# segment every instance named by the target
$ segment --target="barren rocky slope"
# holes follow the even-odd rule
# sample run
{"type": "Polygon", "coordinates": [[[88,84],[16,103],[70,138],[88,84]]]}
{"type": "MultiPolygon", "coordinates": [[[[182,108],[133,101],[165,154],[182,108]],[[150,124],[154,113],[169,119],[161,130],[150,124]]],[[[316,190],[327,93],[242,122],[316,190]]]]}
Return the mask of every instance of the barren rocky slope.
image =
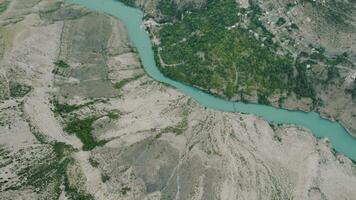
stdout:
{"type": "Polygon", "coordinates": [[[111,17],[59,1],[45,0],[0,0],[0,148],[0,199],[98,199],[102,200],[135,199],[333,199],[356,199],[356,166],[350,159],[333,152],[327,141],[315,139],[306,129],[289,125],[272,125],[255,116],[236,113],[227,113],[206,109],[173,88],[154,81],[145,75],[135,52],[130,45],[123,24],[111,17]]]}

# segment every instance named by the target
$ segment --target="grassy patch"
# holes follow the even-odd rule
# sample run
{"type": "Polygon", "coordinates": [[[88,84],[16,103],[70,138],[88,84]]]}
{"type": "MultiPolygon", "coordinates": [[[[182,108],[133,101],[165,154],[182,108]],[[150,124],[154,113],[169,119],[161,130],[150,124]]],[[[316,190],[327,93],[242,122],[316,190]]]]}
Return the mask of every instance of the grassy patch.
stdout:
{"type": "Polygon", "coordinates": [[[59,103],[57,100],[53,100],[52,103],[54,106],[54,112],[57,113],[61,114],[65,113],[69,113],[78,109],[84,106],[80,105],[72,105],[59,103]]]}
{"type": "MultiPolygon", "coordinates": [[[[77,105],[71,105],[63,103],[59,103],[57,99],[52,100],[53,107],[53,111],[61,116],[64,120],[64,129],[67,133],[76,135],[80,139],[83,144],[83,150],[88,151],[86,150],[91,150],[97,146],[102,146],[108,142],[106,141],[97,141],[92,135],[93,127],[93,123],[101,117],[96,116],[92,116],[84,118],[79,118],[77,114],[73,112],[86,106],[92,105],[97,102],[106,102],[103,100],[95,100],[85,103],[77,105]]],[[[107,116],[111,119],[118,119],[120,116],[120,111],[114,110],[107,113],[107,116]]]]}
{"type": "Polygon", "coordinates": [[[294,23],[292,23],[290,27],[292,29],[299,30],[299,27],[294,23]]]}
{"type": "Polygon", "coordinates": [[[40,193],[48,197],[43,197],[44,199],[49,198],[55,199],[59,197],[61,191],[59,186],[62,184],[63,176],[65,173],[66,168],[70,160],[69,156],[73,150],[70,146],[59,142],[55,142],[52,146],[54,151],[48,156],[42,160],[38,161],[30,166],[28,166],[20,170],[18,174],[21,177],[25,180],[22,186],[18,187],[30,186],[36,189],[40,193]]]}
{"type": "Polygon", "coordinates": [[[25,182],[20,186],[12,189],[18,189],[29,186],[33,187],[37,192],[41,194],[41,199],[58,199],[61,192],[61,187],[62,183],[66,192],[67,197],[71,200],[93,200],[94,198],[89,194],[87,194],[80,189],[79,191],[80,185],[74,185],[69,184],[69,178],[67,172],[68,168],[74,161],[71,156],[74,150],[71,146],[64,143],[59,142],[55,142],[51,144],[52,148],[52,153],[47,157],[30,166],[28,166],[20,170],[18,174],[20,177],[24,178],[25,182]]]}
{"type": "Polygon", "coordinates": [[[135,76],[130,78],[124,79],[114,84],[114,87],[117,89],[121,89],[123,87],[128,83],[132,81],[136,80],[143,76],[143,74],[139,74],[141,75],[137,75],[135,76]]]}
{"type": "Polygon", "coordinates": [[[107,116],[111,119],[118,119],[120,117],[120,113],[119,112],[111,111],[109,112],[108,112],[107,116]]]}
{"type": "Polygon", "coordinates": [[[66,76],[66,72],[67,70],[70,66],[70,65],[66,63],[66,62],[62,60],[57,60],[59,61],[54,62],[55,67],[56,66],[52,71],[53,74],[62,76],[66,76]]]}
{"type": "Polygon", "coordinates": [[[68,156],[72,151],[72,150],[71,146],[61,142],[56,142],[53,144],[53,148],[57,158],[60,160],[66,156],[68,156]]]}
{"type": "Polygon", "coordinates": [[[107,182],[110,178],[109,176],[103,173],[101,173],[101,179],[103,183],[107,182]]]}
{"type": "Polygon", "coordinates": [[[281,26],[285,24],[286,22],[286,20],[284,18],[280,17],[276,23],[277,26],[281,26]]]}
{"type": "Polygon", "coordinates": [[[39,143],[43,144],[47,143],[45,142],[48,141],[48,136],[45,135],[36,130],[31,130],[32,133],[36,139],[39,143]]]}
{"type": "Polygon", "coordinates": [[[28,93],[31,91],[31,87],[24,84],[23,84],[16,82],[11,81],[10,84],[10,96],[14,98],[18,98],[23,97],[28,93]]]}
{"type": "Polygon", "coordinates": [[[59,68],[69,68],[70,66],[70,65],[66,63],[66,62],[62,60],[57,60],[59,61],[54,62],[55,66],[59,68]]]}
{"type": "Polygon", "coordinates": [[[184,132],[187,128],[187,122],[188,121],[184,120],[182,121],[175,126],[170,126],[165,128],[160,131],[160,134],[159,134],[155,137],[158,138],[160,137],[162,133],[173,133],[177,135],[180,135],[184,133],[184,132]]]}
{"type": "Polygon", "coordinates": [[[0,14],[2,14],[7,8],[10,2],[11,1],[5,1],[1,3],[0,4],[0,14]]]}
{"type": "Polygon", "coordinates": [[[129,187],[125,187],[121,188],[121,192],[124,196],[125,194],[126,196],[127,192],[131,191],[131,188],[129,187]]]}
{"type": "MultiPolygon", "coordinates": [[[[63,114],[67,114],[79,109],[93,104],[101,100],[96,100],[92,101],[82,104],[76,105],[72,105],[64,103],[60,103],[57,99],[54,99],[50,102],[52,103],[54,107],[53,111],[56,113],[63,115],[63,114]]],[[[102,100],[101,102],[103,102],[102,100]]]]}
{"type": "Polygon", "coordinates": [[[92,135],[91,133],[93,130],[92,124],[99,118],[95,117],[88,117],[84,119],[80,119],[75,117],[72,117],[68,122],[65,127],[64,130],[70,134],[74,134],[80,139],[83,144],[83,150],[87,151],[93,149],[97,146],[102,146],[108,141],[97,141],[92,135]]]}

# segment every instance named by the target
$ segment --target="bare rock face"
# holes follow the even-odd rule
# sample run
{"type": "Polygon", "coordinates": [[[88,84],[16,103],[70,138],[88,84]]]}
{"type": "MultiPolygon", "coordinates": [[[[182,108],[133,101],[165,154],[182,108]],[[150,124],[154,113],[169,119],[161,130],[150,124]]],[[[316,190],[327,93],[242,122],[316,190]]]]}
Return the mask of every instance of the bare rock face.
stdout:
{"type": "Polygon", "coordinates": [[[58,1],[22,0],[0,1],[0,45],[0,100],[0,199],[97,199],[102,200],[135,199],[342,199],[356,199],[356,168],[354,163],[342,155],[334,153],[327,141],[315,139],[308,130],[290,125],[273,125],[255,116],[235,113],[228,113],[207,109],[173,88],[155,81],[146,76],[129,41],[123,24],[112,17],[58,1]]]}

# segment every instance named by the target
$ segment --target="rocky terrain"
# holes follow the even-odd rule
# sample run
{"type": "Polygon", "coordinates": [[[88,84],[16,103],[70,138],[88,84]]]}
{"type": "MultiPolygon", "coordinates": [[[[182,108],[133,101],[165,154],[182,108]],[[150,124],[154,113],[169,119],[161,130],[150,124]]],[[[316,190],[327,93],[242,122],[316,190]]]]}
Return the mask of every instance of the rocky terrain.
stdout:
{"type": "Polygon", "coordinates": [[[290,125],[269,124],[256,116],[236,113],[227,113],[204,108],[175,89],[157,82],[146,76],[138,57],[128,40],[124,25],[112,17],[85,9],[79,6],[51,0],[0,0],[0,199],[96,199],[100,200],[137,199],[275,199],[356,199],[356,164],[349,159],[334,152],[328,141],[315,139],[308,130],[290,125]]]}

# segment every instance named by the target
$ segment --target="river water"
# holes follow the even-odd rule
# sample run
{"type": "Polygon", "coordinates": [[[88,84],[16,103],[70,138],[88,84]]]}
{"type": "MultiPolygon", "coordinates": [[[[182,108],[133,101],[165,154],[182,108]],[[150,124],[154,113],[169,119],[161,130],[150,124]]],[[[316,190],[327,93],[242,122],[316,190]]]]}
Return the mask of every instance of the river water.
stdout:
{"type": "Polygon", "coordinates": [[[313,112],[291,111],[258,104],[247,104],[240,102],[234,102],[228,101],[218,98],[192,87],[170,79],[163,76],[158,69],[155,63],[154,54],[148,33],[144,29],[142,24],[143,13],[139,9],[128,7],[117,1],[113,0],[67,0],[70,2],[75,3],[94,10],[103,12],[113,16],[124,22],[128,32],[129,38],[137,50],[145,70],[155,80],[166,83],[176,88],[194,99],[203,106],[214,109],[231,112],[235,111],[254,114],[263,118],[269,122],[300,125],[310,130],[315,137],[322,138],[328,138],[331,143],[333,148],[337,151],[356,161],[356,139],[351,136],[339,123],[331,121],[321,118],[319,114],[313,112]]]}

